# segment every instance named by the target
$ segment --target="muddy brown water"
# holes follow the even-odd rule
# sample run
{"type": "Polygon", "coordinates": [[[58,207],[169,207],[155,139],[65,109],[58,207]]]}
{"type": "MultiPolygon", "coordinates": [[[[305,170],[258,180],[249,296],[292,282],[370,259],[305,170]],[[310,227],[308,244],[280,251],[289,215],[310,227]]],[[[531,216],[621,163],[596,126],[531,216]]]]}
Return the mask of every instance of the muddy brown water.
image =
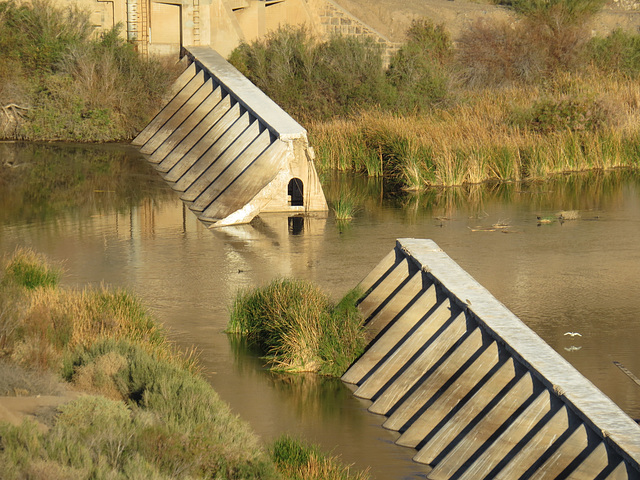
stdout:
{"type": "Polygon", "coordinates": [[[430,238],[633,418],[640,418],[640,388],[612,362],[619,362],[640,377],[640,173],[618,171],[600,175],[573,175],[552,182],[434,191],[418,195],[387,195],[382,184],[349,177],[324,178],[324,187],[329,201],[350,191],[361,205],[351,223],[338,223],[333,215],[290,218],[284,215],[267,215],[249,225],[209,230],[196,219],[133,150],[120,146],[89,147],[1,144],[0,153],[4,181],[0,183],[0,253],[10,253],[17,246],[29,246],[66,266],[65,285],[76,286],[107,284],[126,287],[138,294],[170,331],[178,345],[197,348],[208,379],[224,400],[266,440],[288,433],[318,444],[359,469],[369,468],[375,479],[423,478],[427,468],[411,461],[413,451],[392,444],[398,434],[382,429],[383,418],[366,412],[367,402],[355,398],[342,382],[308,375],[279,375],[268,372],[260,360],[224,334],[230,304],[238,289],[262,285],[281,275],[311,280],[337,299],[358,283],[394,246],[396,238],[430,238]],[[113,167],[95,175],[86,170],[86,162],[99,164],[105,154],[113,167]],[[579,219],[559,222],[555,215],[562,210],[579,212],[579,219]],[[69,170],[49,171],[59,162],[69,166],[69,170]],[[541,223],[538,218],[552,217],[552,223],[541,223]],[[35,180],[23,181],[28,175],[49,180],[35,180]],[[68,174],[81,169],[83,176],[68,174]]]}

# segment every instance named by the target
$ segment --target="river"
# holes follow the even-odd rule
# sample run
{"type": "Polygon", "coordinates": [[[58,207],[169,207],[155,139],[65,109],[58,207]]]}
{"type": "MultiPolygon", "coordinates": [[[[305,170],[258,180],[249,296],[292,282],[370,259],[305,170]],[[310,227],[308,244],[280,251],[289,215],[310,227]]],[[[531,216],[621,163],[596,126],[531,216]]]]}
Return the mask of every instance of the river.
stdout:
{"type": "Polygon", "coordinates": [[[331,213],[302,218],[271,214],[243,226],[209,229],[194,217],[133,148],[123,146],[23,145],[0,143],[0,164],[4,164],[0,181],[0,254],[10,254],[16,246],[28,246],[65,266],[64,284],[75,287],[104,284],[128,288],[141,297],[182,348],[196,347],[206,376],[223,399],[266,440],[288,433],[317,444],[358,469],[369,468],[375,479],[423,479],[427,468],[411,461],[413,451],[392,444],[398,434],[380,428],[384,418],[366,412],[368,402],[354,398],[342,382],[308,375],[279,375],[267,372],[259,358],[248,354],[224,333],[231,303],[237,290],[262,285],[281,275],[314,281],[336,300],[353,287],[394,247],[396,238],[427,238],[433,241],[633,418],[640,418],[640,388],[612,363],[616,360],[640,377],[640,189],[640,173],[623,171],[565,176],[550,182],[434,190],[421,195],[387,194],[383,183],[345,176],[322,178],[329,202],[345,191],[356,195],[361,205],[353,221],[338,223],[331,213]],[[555,216],[561,210],[579,212],[579,219],[560,222],[555,216]],[[540,223],[539,218],[554,217],[552,223],[540,223]],[[565,336],[565,332],[579,332],[581,336],[565,336]]]}

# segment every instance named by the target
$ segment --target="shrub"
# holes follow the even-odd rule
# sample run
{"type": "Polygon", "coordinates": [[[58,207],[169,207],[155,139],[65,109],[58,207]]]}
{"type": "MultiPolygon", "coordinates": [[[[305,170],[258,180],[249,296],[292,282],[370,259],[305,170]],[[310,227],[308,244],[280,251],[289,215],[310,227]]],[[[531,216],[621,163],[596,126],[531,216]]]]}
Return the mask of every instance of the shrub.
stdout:
{"type": "Polygon", "coordinates": [[[362,105],[388,103],[389,93],[382,66],[382,49],[372,39],[334,36],[322,43],[311,36],[305,28],[282,27],[264,38],[250,44],[243,44],[231,53],[229,61],[284,109],[295,117],[306,119],[345,115],[362,105]]]}
{"type": "Polygon", "coordinates": [[[240,334],[246,338],[249,344],[257,347],[268,359],[273,368],[294,371],[318,372],[336,376],[340,376],[365,347],[361,328],[362,320],[355,306],[355,293],[350,294],[336,307],[332,306],[327,296],[311,283],[289,279],[277,279],[266,286],[246,291],[239,291],[232,306],[228,332],[240,334]]]}
{"type": "Polygon", "coordinates": [[[389,80],[396,90],[396,107],[403,111],[412,111],[424,109],[443,99],[447,93],[448,77],[445,67],[452,54],[452,46],[450,38],[443,25],[436,26],[427,20],[414,20],[407,32],[407,42],[396,53],[391,60],[387,73],[389,80]]]}
{"type": "Polygon", "coordinates": [[[68,463],[77,468],[91,468],[92,464],[99,464],[104,462],[112,469],[118,470],[122,467],[126,454],[131,448],[136,431],[136,427],[132,413],[123,402],[110,400],[100,396],[93,396],[87,395],[67,404],[62,405],[50,440],[54,445],[52,456],[63,464],[68,463]],[[73,454],[74,450],[79,453],[73,454]]]}
{"type": "Polygon", "coordinates": [[[533,83],[560,70],[570,70],[583,65],[584,59],[584,50],[589,34],[588,29],[582,24],[566,23],[563,18],[529,17],[513,24],[497,21],[477,20],[460,37],[456,52],[456,63],[458,75],[463,84],[475,87],[482,86],[502,86],[517,82],[533,83]]]}
{"type": "Polygon", "coordinates": [[[220,475],[224,478],[260,478],[263,474],[269,477],[269,467],[265,463],[258,441],[246,424],[232,414],[228,406],[222,402],[210,384],[196,374],[158,356],[147,352],[140,346],[125,340],[117,341],[109,339],[98,342],[88,348],[79,348],[66,358],[64,373],[68,380],[77,381],[89,367],[98,365],[110,357],[126,359],[109,372],[103,371],[108,377],[108,383],[115,385],[122,397],[132,404],[152,413],[158,420],[145,426],[138,439],[140,452],[150,463],[161,465],[164,471],[192,474],[201,474],[208,477],[220,475]]]}
{"type": "Polygon", "coordinates": [[[619,72],[631,78],[637,78],[640,74],[640,35],[631,34],[620,29],[616,29],[606,37],[594,37],[588,44],[587,49],[589,57],[594,64],[604,71],[613,72],[619,72]]]}
{"type": "Polygon", "coordinates": [[[57,64],[70,46],[79,44],[88,40],[93,30],[88,11],[83,10],[72,4],[62,7],[55,6],[50,0],[33,0],[28,4],[24,4],[13,1],[0,2],[0,34],[0,51],[7,56],[19,59],[31,76],[34,71],[41,74],[55,70],[57,64]]]}
{"type": "Polygon", "coordinates": [[[47,395],[57,395],[62,392],[63,386],[58,377],[49,372],[36,371],[24,368],[9,362],[4,361],[0,361],[0,396],[47,395]]]}
{"type": "Polygon", "coordinates": [[[530,108],[523,112],[519,112],[513,117],[516,124],[529,128],[538,133],[549,133],[565,131],[590,131],[601,129],[607,125],[610,116],[605,106],[598,101],[589,99],[562,98],[560,99],[545,99],[534,103],[530,108]]]}

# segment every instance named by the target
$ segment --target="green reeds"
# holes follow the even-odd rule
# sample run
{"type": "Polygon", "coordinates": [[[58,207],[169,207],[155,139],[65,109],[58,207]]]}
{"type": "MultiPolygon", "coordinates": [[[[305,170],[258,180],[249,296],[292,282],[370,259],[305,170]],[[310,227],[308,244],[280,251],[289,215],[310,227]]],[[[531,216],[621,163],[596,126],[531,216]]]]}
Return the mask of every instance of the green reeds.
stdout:
{"type": "Polygon", "coordinates": [[[341,192],[338,197],[338,198],[330,202],[331,207],[335,215],[336,220],[341,221],[347,221],[352,220],[359,209],[358,201],[356,196],[348,192],[341,192]]]}
{"type": "Polygon", "coordinates": [[[329,457],[323,453],[316,447],[286,435],[275,440],[270,448],[272,458],[279,470],[288,478],[292,480],[364,480],[371,478],[367,472],[351,472],[349,467],[338,462],[336,457],[329,457]]]}
{"type": "Polygon", "coordinates": [[[5,264],[0,272],[0,285],[6,285],[12,283],[30,290],[40,287],[49,288],[57,286],[62,273],[61,269],[46,262],[43,256],[37,254],[33,251],[25,248],[17,248],[11,257],[5,260],[5,264]]]}
{"type": "Polygon", "coordinates": [[[364,347],[364,337],[361,331],[362,320],[355,305],[358,292],[352,292],[336,306],[332,305],[327,296],[311,283],[292,279],[277,279],[266,286],[238,292],[232,306],[227,332],[243,335],[250,345],[257,347],[264,355],[273,369],[300,372],[315,372],[337,376],[341,375],[352,361],[361,353],[364,347]]]}

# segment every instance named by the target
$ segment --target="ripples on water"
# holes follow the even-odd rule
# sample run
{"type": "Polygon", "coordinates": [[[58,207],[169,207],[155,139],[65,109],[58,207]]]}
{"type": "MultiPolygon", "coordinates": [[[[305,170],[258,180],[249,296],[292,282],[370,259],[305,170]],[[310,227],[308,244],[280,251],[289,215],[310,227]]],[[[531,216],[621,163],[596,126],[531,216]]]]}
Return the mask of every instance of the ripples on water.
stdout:
{"type": "Polygon", "coordinates": [[[9,253],[18,245],[29,246],[65,264],[67,285],[106,284],[128,287],[141,296],[182,346],[197,346],[209,380],[224,399],[266,439],[286,432],[302,436],[361,468],[369,466],[376,478],[413,478],[426,470],[411,461],[413,451],[392,445],[396,434],[381,428],[382,418],[366,412],[367,403],[354,397],[342,382],[303,375],[281,376],[264,370],[261,361],[224,335],[231,300],[237,290],[263,284],[280,275],[312,280],[337,299],[358,283],[402,237],[432,238],[440,247],[631,416],[640,419],[640,389],[612,363],[617,360],[640,377],[640,320],[640,174],[625,172],[569,176],[548,183],[433,190],[422,195],[388,195],[381,184],[351,177],[324,178],[324,187],[329,202],[348,190],[361,199],[361,208],[353,222],[338,225],[331,215],[292,219],[278,215],[265,216],[250,225],[208,231],[133,151],[122,147],[27,146],[0,144],[0,157],[24,166],[3,170],[0,182],[0,252],[9,253]],[[561,210],[578,210],[581,219],[540,225],[536,217],[551,216],[561,210]],[[582,333],[580,337],[563,335],[569,331],[582,333]]]}

